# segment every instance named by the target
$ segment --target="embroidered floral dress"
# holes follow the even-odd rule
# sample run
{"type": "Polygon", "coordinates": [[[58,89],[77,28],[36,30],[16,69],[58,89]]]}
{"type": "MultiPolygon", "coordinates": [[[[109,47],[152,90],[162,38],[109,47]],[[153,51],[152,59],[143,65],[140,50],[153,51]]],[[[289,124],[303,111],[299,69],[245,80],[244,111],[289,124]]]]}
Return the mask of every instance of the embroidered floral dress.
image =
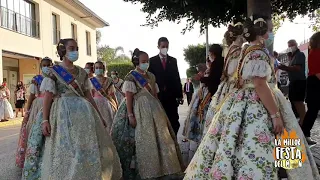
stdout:
{"type": "Polygon", "coordinates": [[[168,175],[172,175],[181,172],[181,164],[182,164],[179,146],[167,116],[158,99],[154,95],[158,90],[157,86],[155,82],[155,77],[152,73],[148,72],[146,78],[151,86],[151,92],[141,86],[130,72],[126,77],[123,87],[123,92],[130,92],[134,93],[133,102],[133,111],[136,119],[137,125],[135,129],[130,126],[127,112],[126,101],[122,102],[117,113],[116,114],[112,131],[112,136],[121,160],[124,177],[125,180],[154,179],[168,175]]]}
{"type": "Polygon", "coordinates": [[[110,95],[115,93],[115,88],[114,86],[111,78],[105,77],[102,78],[96,77],[102,86],[103,87],[103,91],[107,94],[103,95],[105,93],[101,93],[95,90],[94,91],[94,99],[97,106],[104,120],[106,121],[108,132],[110,132],[112,126],[113,120],[115,114],[117,109],[117,105],[115,101],[112,99],[110,95]]]}
{"type": "Polygon", "coordinates": [[[216,113],[216,108],[220,103],[220,102],[224,100],[225,96],[229,94],[232,90],[234,90],[236,80],[235,77],[235,73],[237,69],[238,64],[241,52],[241,47],[235,45],[231,45],[231,46],[228,50],[228,52],[225,60],[225,64],[222,77],[222,80],[219,86],[217,91],[212,98],[212,100],[209,106],[205,119],[205,123],[203,131],[203,134],[207,134],[206,133],[211,123],[215,113],[216,113]]]}
{"type": "Polygon", "coordinates": [[[117,99],[118,103],[120,104],[124,98],[124,95],[123,95],[121,90],[124,82],[122,79],[118,79],[118,82],[116,83],[114,83],[114,85],[116,89],[116,94],[115,92],[117,99]]]}
{"type": "MultiPolygon", "coordinates": [[[[196,142],[200,142],[202,138],[203,127],[204,123],[204,119],[208,109],[211,99],[211,94],[210,94],[207,86],[203,83],[201,83],[199,89],[195,92],[191,102],[189,112],[185,122],[184,128],[182,134],[188,139],[196,142]]],[[[209,73],[209,69],[207,69],[205,73],[205,77],[208,77],[209,73]]]]}
{"type": "Polygon", "coordinates": [[[37,115],[41,109],[43,105],[43,95],[39,92],[40,84],[39,86],[33,83],[32,83],[29,90],[31,95],[32,94],[33,94],[37,97],[33,100],[29,116],[29,117],[27,121],[22,123],[19,138],[17,151],[16,156],[16,165],[21,168],[23,168],[26,154],[27,145],[30,133],[31,128],[33,125],[37,117],[37,115]]]}
{"type": "MultiPolygon", "coordinates": [[[[273,153],[275,145],[274,143],[275,137],[272,131],[272,123],[271,118],[255,90],[252,80],[255,77],[266,77],[271,85],[275,82],[274,73],[272,69],[273,65],[268,55],[261,49],[255,50],[251,50],[245,53],[246,54],[240,69],[240,75],[242,79],[242,87],[227,96],[221,108],[214,117],[207,133],[203,139],[195,155],[186,171],[185,180],[209,179],[213,179],[217,180],[222,179],[233,179],[268,180],[278,180],[278,170],[274,165],[274,160],[273,153]]],[[[286,171],[289,179],[293,180],[310,179],[319,179],[319,175],[312,156],[308,147],[300,147],[308,154],[308,158],[301,168],[286,171]]],[[[294,129],[301,140],[302,138],[306,144],[303,134],[287,101],[284,101],[284,96],[276,91],[272,88],[285,124],[285,128],[289,131],[294,129]]],[[[251,45],[250,49],[256,48],[251,45]]]]}
{"type": "Polygon", "coordinates": [[[52,104],[49,118],[51,127],[51,132],[50,136],[46,137],[45,146],[43,157],[43,162],[41,168],[41,179],[46,180],[52,179],[53,180],[118,180],[122,177],[121,167],[118,155],[110,137],[103,125],[101,120],[97,112],[92,105],[84,96],[82,92],[90,91],[90,87],[87,73],[81,68],[76,65],[72,76],[77,80],[77,91],[71,89],[57,74],[52,68],[51,71],[56,76],[51,78],[45,77],[40,88],[41,92],[47,91],[53,93],[56,97],[52,104]]]}

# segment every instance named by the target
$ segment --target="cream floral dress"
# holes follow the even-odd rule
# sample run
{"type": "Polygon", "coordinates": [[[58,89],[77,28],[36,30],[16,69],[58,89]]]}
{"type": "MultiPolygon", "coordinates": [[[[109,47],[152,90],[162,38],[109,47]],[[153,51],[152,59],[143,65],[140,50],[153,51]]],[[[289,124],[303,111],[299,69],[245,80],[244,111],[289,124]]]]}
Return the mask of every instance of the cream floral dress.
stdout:
{"type": "MultiPolygon", "coordinates": [[[[242,78],[242,88],[239,89],[229,94],[215,116],[210,127],[186,171],[185,180],[207,180],[212,179],[217,180],[224,179],[229,180],[233,179],[244,180],[278,180],[278,169],[274,167],[274,159],[273,155],[275,135],[271,132],[273,131],[271,118],[255,90],[252,80],[255,77],[265,77],[271,85],[275,82],[275,78],[273,68],[273,63],[267,54],[261,48],[257,50],[249,51],[245,56],[240,71],[240,75],[242,78]]],[[[315,179],[319,180],[319,174],[316,168],[313,157],[308,147],[303,147],[308,157],[301,168],[286,171],[290,180],[315,179]]],[[[272,88],[285,124],[285,127],[288,131],[295,130],[300,138],[305,140],[302,132],[287,101],[283,101],[284,97],[282,94],[278,93],[272,88]]]]}
{"type": "MultiPolygon", "coordinates": [[[[41,85],[40,91],[43,92],[47,91],[53,93],[56,97],[52,104],[49,118],[51,127],[51,134],[46,139],[43,157],[43,164],[41,168],[41,179],[46,180],[118,180],[122,177],[121,166],[115,147],[97,112],[89,101],[80,93],[76,94],[74,91],[70,90],[64,82],[57,77],[53,78],[45,77],[41,85]]],[[[73,75],[77,81],[83,93],[89,90],[89,82],[87,74],[82,68],[75,66],[75,71],[73,75]]]]}

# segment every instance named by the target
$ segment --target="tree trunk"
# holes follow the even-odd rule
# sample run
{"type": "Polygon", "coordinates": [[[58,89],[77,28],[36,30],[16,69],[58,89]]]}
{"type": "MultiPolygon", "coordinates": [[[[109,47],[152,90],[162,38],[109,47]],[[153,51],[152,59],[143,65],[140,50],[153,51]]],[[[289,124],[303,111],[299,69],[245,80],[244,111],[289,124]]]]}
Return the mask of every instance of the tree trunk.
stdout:
{"type": "MultiPolygon", "coordinates": [[[[249,17],[253,15],[258,15],[265,16],[271,19],[271,12],[272,14],[271,7],[271,1],[269,0],[247,0],[247,17],[249,17]]],[[[268,48],[269,52],[273,54],[273,44],[269,47],[268,48]]]]}

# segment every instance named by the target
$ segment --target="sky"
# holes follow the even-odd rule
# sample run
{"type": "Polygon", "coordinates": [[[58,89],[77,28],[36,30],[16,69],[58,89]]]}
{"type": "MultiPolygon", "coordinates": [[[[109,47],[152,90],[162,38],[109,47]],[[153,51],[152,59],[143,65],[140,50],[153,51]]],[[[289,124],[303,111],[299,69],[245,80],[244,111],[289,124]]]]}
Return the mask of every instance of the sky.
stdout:
{"type": "MultiPolygon", "coordinates": [[[[108,0],[101,3],[101,0],[79,0],[92,10],[99,16],[109,23],[111,26],[101,29],[102,35],[101,44],[109,45],[111,47],[122,46],[126,54],[129,55],[129,51],[132,51],[137,48],[148,53],[150,57],[158,54],[157,42],[160,37],[167,37],[169,40],[169,49],[168,54],[176,58],[178,62],[178,66],[181,78],[186,78],[186,70],[189,66],[184,59],[183,53],[183,49],[189,45],[193,45],[205,43],[205,35],[200,35],[200,31],[199,24],[196,24],[193,30],[184,34],[184,35],[180,33],[185,26],[185,21],[178,24],[166,21],[159,24],[159,26],[152,29],[149,27],[142,27],[141,25],[145,23],[147,14],[141,12],[142,4],[134,4],[120,0],[108,0]]],[[[287,41],[295,38],[298,43],[303,41],[305,37],[307,40],[312,35],[312,31],[306,23],[308,23],[308,18],[298,17],[293,22],[285,21],[282,26],[275,35],[274,50],[280,52],[287,49],[287,41]]],[[[215,28],[211,26],[208,31],[209,43],[222,43],[223,36],[227,28],[225,27],[215,28]]]]}

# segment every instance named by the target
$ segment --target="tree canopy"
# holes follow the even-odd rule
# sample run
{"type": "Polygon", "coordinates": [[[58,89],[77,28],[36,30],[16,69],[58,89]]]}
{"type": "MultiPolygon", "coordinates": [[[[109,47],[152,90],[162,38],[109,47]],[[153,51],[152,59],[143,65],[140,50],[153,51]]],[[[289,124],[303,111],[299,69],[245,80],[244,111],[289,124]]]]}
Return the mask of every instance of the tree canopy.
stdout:
{"type": "MultiPolygon", "coordinates": [[[[200,25],[201,31],[205,28],[206,24],[218,27],[221,25],[225,25],[230,22],[233,17],[240,16],[245,16],[247,13],[247,0],[124,0],[125,2],[140,3],[143,5],[142,11],[148,14],[145,25],[153,27],[158,26],[158,23],[167,20],[178,23],[180,23],[182,19],[187,19],[187,26],[183,29],[183,33],[192,29],[195,23],[199,21],[200,25]]],[[[270,0],[271,4],[272,12],[279,15],[285,13],[287,18],[292,19],[299,15],[306,15],[313,12],[320,7],[320,0],[301,0],[297,1],[289,0],[270,0]]]]}
{"type": "Polygon", "coordinates": [[[187,77],[192,77],[196,74],[197,74],[196,66],[199,64],[204,63],[206,59],[206,48],[205,44],[199,44],[197,45],[190,45],[186,48],[183,50],[185,59],[185,61],[189,64],[190,68],[186,70],[187,77]]]}
{"type": "Polygon", "coordinates": [[[114,48],[111,47],[106,45],[102,45],[97,48],[97,54],[98,58],[108,63],[120,63],[129,62],[131,61],[130,57],[129,57],[124,54],[124,50],[121,46],[114,48]]]}

